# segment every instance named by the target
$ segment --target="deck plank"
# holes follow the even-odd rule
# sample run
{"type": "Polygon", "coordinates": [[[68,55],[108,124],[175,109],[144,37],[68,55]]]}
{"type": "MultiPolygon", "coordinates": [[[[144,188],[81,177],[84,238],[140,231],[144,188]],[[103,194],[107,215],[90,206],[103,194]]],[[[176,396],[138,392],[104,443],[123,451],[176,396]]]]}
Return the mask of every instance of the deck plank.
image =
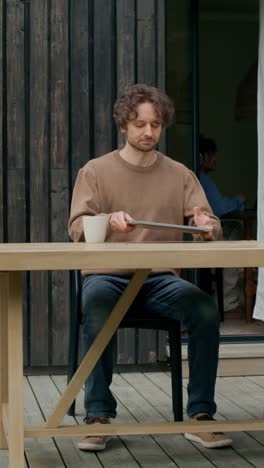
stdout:
{"type": "MultiPolygon", "coordinates": [[[[120,437],[114,437],[112,441],[108,444],[111,449],[97,454],[99,460],[104,468],[125,467],[131,468],[135,468],[140,466],[133,457],[132,452],[130,453],[120,437]]],[[[83,405],[84,393],[85,392],[81,391],[78,396],[76,402],[76,420],[79,424],[83,424],[84,410],[83,405]]],[[[60,392],[63,392],[66,386],[66,378],[63,376],[53,376],[53,379],[57,386],[60,392]]],[[[117,422],[121,422],[119,418],[117,422]]]]}
{"type": "MultiPolygon", "coordinates": [[[[176,464],[176,466],[186,468],[192,466],[198,466],[201,468],[205,468],[213,466],[207,459],[203,457],[195,447],[181,435],[174,435],[176,434],[164,436],[158,435],[152,437],[176,464]]],[[[165,419],[159,411],[150,402],[145,400],[126,380],[123,375],[119,376],[115,375],[113,386],[113,391],[139,422],[160,421],[164,421],[165,419]]],[[[168,406],[164,412],[169,415],[171,421],[172,419],[172,404],[170,400],[168,400],[168,406]]],[[[152,390],[157,395],[157,389],[154,389],[152,384],[152,390]]],[[[152,392],[151,394],[151,401],[152,399],[152,392]]]]}
{"type": "MultiPolygon", "coordinates": [[[[200,452],[206,457],[208,457],[213,464],[218,467],[223,467],[228,463],[235,467],[242,467],[253,466],[244,459],[243,455],[230,446],[222,450],[209,450],[202,447],[198,446],[200,452]]],[[[142,395],[142,397],[148,401],[151,400],[152,405],[156,406],[158,402],[155,397],[157,392],[150,391],[154,384],[147,379],[145,375],[137,373],[137,374],[130,373],[123,375],[126,380],[142,395]]],[[[247,434],[241,433],[241,437],[246,439],[249,445],[249,439],[252,440],[247,434]]],[[[217,414],[217,418],[222,420],[225,416],[217,414]]],[[[253,445],[255,446],[257,442],[253,441],[253,445]]],[[[162,413],[162,407],[161,410],[162,413]]]]}
{"type": "MultiPolygon", "coordinates": [[[[124,437],[120,437],[124,445],[131,454],[138,464],[137,466],[148,466],[148,464],[154,468],[162,466],[168,468],[175,467],[175,465],[159,446],[152,437],[148,436],[135,436],[131,437],[127,436],[122,436],[124,437]]],[[[122,402],[119,398],[118,401],[118,415],[114,422],[119,423],[132,423],[138,420],[126,409],[122,402]]],[[[100,454],[102,463],[105,463],[103,458],[107,452],[104,452],[104,454],[100,454]]],[[[112,467],[116,465],[112,461],[112,467]]],[[[127,466],[127,461],[125,464],[120,466],[127,466]]],[[[114,383],[113,386],[113,393],[115,393],[114,390],[114,383]]],[[[116,378],[114,375],[114,382],[116,378]]],[[[79,406],[77,401],[77,408],[79,406]]]]}
{"type": "MultiPolygon", "coordinates": [[[[136,468],[140,467],[189,468],[194,466],[200,468],[223,468],[227,465],[236,468],[245,468],[249,467],[262,468],[264,453],[264,431],[246,432],[232,433],[233,443],[232,448],[217,450],[208,450],[188,441],[180,434],[145,436],[130,436],[114,437],[107,450],[98,454],[78,451],[77,438],[33,439],[25,439],[25,468],[41,468],[47,466],[54,468],[83,468],[88,466],[92,468],[136,468]]],[[[172,421],[171,383],[169,373],[158,372],[138,373],[114,374],[112,390],[118,400],[118,416],[113,423],[124,423],[164,421],[172,421]]],[[[263,417],[264,407],[264,376],[251,376],[249,377],[222,377],[217,379],[216,392],[216,399],[218,407],[217,419],[236,419],[252,417],[263,417]]],[[[32,376],[24,379],[25,391],[25,420],[27,425],[40,425],[45,421],[66,385],[66,376],[32,376]]],[[[76,402],[76,418],[65,416],[64,424],[83,424],[84,411],[83,404],[84,393],[82,388],[76,402]]],[[[8,453],[3,449],[0,453],[0,468],[8,468],[8,453]]],[[[187,379],[184,379],[183,395],[185,404],[187,399],[187,379]]]]}
{"type": "MultiPolygon", "coordinates": [[[[237,403],[245,408],[249,412],[251,417],[261,418],[264,413],[263,396],[263,392],[264,380],[263,376],[251,376],[249,377],[230,377],[226,379],[223,379],[217,384],[222,386],[222,390],[226,386],[233,400],[237,394],[237,403]]],[[[263,446],[262,451],[262,455],[263,457],[264,443],[264,431],[256,431],[252,432],[248,431],[250,437],[258,442],[263,446]]],[[[257,466],[257,465],[253,463],[253,466],[257,466]]],[[[255,450],[254,453],[255,456],[255,450]]]]}
{"type": "Polygon", "coordinates": [[[259,386],[264,388],[264,376],[250,376],[246,378],[248,379],[246,380],[250,380],[249,381],[253,382],[259,386]]]}
{"type": "MultiPolygon", "coordinates": [[[[2,449],[4,450],[0,450],[0,467],[3,468],[9,468],[9,461],[8,450],[6,449],[2,449]]],[[[25,467],[27,466],[25,463],[25,467]]]]}
{"type": "MultiPolygon", "coordinates": [[[[101,468],[101,465],[95,453],[87,453],[79,450],[76,443],[78,439],[75,437],[71,438],[55,437],[55,441],[62,458],[67,468],[83,468],[88,466],[91,468],[101,468]]],[[[60,394],[52,379],[48,376],[30,376],[29,380],[40,405],[44,416],[46,420],[60,396],[60,394]]],[[[64,424],[74,425],[76,422],[74,418],[67,415],[64,419],[64,424]]]]}
{"type": "MultiPolygon", "coordinates": [[[[61,457],[53,440],[49,438],[45,439],[38,439],[25,439],[25,448],[26,458],[30,467],[31,468],[41,468],[45,466],[45,464],[54,468],[60,468],[64,467],[61,457]]],[[[28,425],[39,425],[43,424],[44,420],[42,412],[37,401],[30,385],[28,379],[24,378],[25,411],[25,423],[28,425]]]]}
{"type": "Polygon", "coordinates": [[[240,407],[245,409],[251,416],[258,418],[262,417],[261,416],[260,407],[264,408],[264,392],[252,382],[246,380],[246,378],[236,377],[230,377],[226,378],[222,378],[217,380],[216,389],[218,393],[222,395],[227,394],[230,401],[238,403],[240,407]]]}

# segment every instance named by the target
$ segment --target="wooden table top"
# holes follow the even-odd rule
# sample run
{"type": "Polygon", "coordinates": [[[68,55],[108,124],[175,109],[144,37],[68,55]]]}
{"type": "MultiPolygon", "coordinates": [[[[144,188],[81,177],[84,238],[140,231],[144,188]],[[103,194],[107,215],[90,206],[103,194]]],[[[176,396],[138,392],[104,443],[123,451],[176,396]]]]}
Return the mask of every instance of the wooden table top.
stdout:
{"type": "Polygon", "coordinates": [[[226,241],[204,242],[154,243],[46,243],[0,243],[0,271],[66,270],[83,269],[97,270],[102,269],[114,269],[177,268],[228,267],[253,267],[264,266],[264,241],[226,241]]]}

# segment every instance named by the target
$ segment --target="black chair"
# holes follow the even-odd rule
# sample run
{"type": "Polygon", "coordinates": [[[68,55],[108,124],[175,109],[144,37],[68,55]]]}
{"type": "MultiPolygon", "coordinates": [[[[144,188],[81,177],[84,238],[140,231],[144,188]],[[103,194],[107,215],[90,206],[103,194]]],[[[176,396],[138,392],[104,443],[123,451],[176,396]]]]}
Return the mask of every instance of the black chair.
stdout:
{"type": "MultiPolygon", "coordinates": [[[[168,333],[170,349],[171,378],[172,386],[172,402],[174,418],[175,421],[183,421],[183,415],[182,380],[182,365],[181,342],[181,325],[179,321],[163,318],[158,318],[154,315],[145,315],[143,310],[135,314],[126,314],[119,327],[126,328],[136,328],[160,330],[166,330],[168,333]]],[[[75,271],[73,280],[71,283],[71,297],[70,324],[69,349],[68,362],[68,373],[67,378],[69,383],[78,367],[78,355],[79,343],[80,327],[82,320],[82,280],[80,271],[75,271]]],[[[75,412],[75,400],[68,411],[69,415],[74,416],[75,412]]]]}
{"type": "Polygon", "coordinates": [[[213,269],[209,268],[204,268],[199,270],[200,273],[199,278],[199,286],[202,290],[211,295],[213,291],[212,284],[215,283],[216,287],[217,299],[218,309],[221,322],[224,321],[224,302],[223,279],[223,268],[217,268],[213,269]]]}

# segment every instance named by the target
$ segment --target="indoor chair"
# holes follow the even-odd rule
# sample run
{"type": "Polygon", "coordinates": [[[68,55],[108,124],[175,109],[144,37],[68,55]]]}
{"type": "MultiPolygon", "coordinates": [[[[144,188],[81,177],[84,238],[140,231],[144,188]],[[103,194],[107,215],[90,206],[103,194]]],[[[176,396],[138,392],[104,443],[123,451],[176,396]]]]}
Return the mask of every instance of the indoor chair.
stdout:
{"type": "Polygon", "coordinates": [[[203,268],[199,270],[199,286],[202,290],[212,296],[213,290],[213,283],[215,283],[219,317],[221,321],[224,321],[224,302],[223,279],[223,268],[214,268],[216,269],[208,268],[203,268]]]}
{"type": "MultiPolygon", "coordinates": [[[[181,342],[181,325],[179,321],[158,317],[153,314],[144,314],[144,311],[139,310],[132,314],[128,312],[120,324],[119,328],[134,328],[160,330],[166,330],[168,335],[170,350],[171,378],[172,390],[172,406],[175,421],[183,421],[183,415],[182,380],[182,365],[181,342]]],[[[73,277],[71,283],[71,297],[70,320],[69,346],[68,365],[68,371],[67,378],[69,383],[78,367],[78,355],[79,345],[80,327],[82,320],[82,279],[80,271],[78,270],[73,272],[73,277]]],[[[75,400],[68,411],[68,414],[74,416],[75,412],[75,400]]]]}

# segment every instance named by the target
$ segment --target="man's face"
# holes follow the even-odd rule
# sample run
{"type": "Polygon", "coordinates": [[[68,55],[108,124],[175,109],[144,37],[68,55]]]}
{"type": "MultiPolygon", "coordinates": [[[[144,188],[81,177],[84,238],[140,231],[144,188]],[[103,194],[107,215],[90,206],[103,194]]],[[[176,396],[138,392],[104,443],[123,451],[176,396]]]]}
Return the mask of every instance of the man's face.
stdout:
{"type": "Polygon", "coordinates": [[[148,152],[153,150],[156,146],[158,144],[162,128],[160,120],[157,116],[153,104],[149,102],[144,102],[146,103],[139,104],[137,108],[137,117],[132,119],[128,121],[125,128],[121,128],[121,132],[127,134],[127,140],[130,145],[137,150],[144,152],[148,152]]]}
{"type": "Polygon", "coordinates": [[[214,153],[208,152],[210,153],[205,153],[204,160],[204,164],[207,171],[214,171],[216,168],[216,153],[214,153]]]}

